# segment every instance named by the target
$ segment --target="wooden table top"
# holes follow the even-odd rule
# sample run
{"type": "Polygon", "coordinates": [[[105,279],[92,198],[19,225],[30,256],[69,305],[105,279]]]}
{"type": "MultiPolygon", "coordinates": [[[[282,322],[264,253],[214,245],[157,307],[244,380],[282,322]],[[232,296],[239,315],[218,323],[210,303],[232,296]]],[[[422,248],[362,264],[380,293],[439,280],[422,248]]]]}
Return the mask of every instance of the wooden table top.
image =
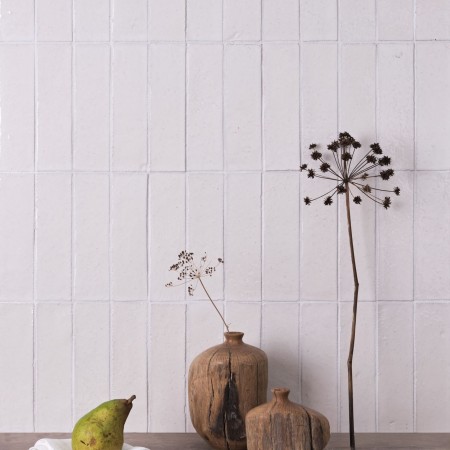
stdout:
{"type": "MultiPolygon", "coordinates": [[[[450,433],[358,433],[356,437],[357,448],[368,450],[382,450],[386,449],[405,450],[450,450],[450,433]]],[[[205,450],[211,448],[198,435],[190,433],[127,433],[125,439],[127,443],[147,447],[151,450],[205,450]]],[[[68,438],[71,434],[51,433],[0,433],[0,450],[27,450],[38,440],[44,437],[53,438],[68,438]]],[[[344,433],[334,433],[326,450],[341,450],[348,449],[348,435],[344,433]]]]}

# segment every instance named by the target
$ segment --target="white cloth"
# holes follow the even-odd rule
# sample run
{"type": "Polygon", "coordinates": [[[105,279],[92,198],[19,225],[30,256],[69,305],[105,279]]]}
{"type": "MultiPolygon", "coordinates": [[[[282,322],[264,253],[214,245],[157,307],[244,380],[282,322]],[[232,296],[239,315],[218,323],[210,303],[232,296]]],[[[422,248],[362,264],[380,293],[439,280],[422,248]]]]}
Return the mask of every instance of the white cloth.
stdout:
{"type": "MultiPolygon", "coordinates": [[[[29,450],[72,450],[71,439],[42,439],[37,441],[35,445],[29,450]]],[[[142,447],[134,447],[130,445],[125,443],[122,450],[150,450],[142,447]]]]}

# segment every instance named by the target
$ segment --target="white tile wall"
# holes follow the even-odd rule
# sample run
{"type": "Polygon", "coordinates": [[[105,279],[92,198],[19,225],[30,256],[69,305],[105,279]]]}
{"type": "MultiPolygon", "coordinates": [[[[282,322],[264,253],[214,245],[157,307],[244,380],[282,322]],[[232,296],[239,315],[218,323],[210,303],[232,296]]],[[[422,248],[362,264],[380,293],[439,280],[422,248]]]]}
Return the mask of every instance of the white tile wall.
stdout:
{"type": "Polygon", "coordinates": [[[298,162],[307,162],[309,143],[327,144],[340,131],[349,130],[365,145],[378,141],[393,160],[401,195],[388,212],[367,202],[352,210],[361,290],[355,360],[356,431],[450,431],[449,389],[450,345],[448,334],[450,296],[449,191],[450,9],[446,0],[153,0],[20,0],[0,1],[0,343],[0,431],[69,431],[80,415],[110,397],[138,396],[127,426],[128,431],[192,431],[186,405],[186,373],[191,360],[202,350],[221,341],[223,325],[202,291],[189,298],[182,287],[167,289],[163,285],[171,279],[168,269],[184,247],[226,261],[213,278],[204,280],[232,328],[245,331],[245,340],[268,351],[271,387],[283,384],[291,389],[292,398],[326,413],[334,430],[347,431],[347,358],[353,288],[343,207],[304,206],[302,197],[323,193],[324,184],[299,175],[298,162]]]}

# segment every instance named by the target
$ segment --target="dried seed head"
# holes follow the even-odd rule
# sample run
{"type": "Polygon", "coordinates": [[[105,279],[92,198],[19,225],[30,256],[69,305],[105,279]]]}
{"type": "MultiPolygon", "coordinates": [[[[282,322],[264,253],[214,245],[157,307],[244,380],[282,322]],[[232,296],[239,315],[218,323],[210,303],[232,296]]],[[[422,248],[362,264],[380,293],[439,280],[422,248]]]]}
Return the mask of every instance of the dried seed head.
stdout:
{"type": "Polygon", "coordinates": [[[361,202],[362,200],[360,196],[356,196],[353,198],[353,202],[358,205],[362,203],[361,202]]]}
{"type": "Polygon", "coordinates": [[[311,203],[311,199],[309,197],[305,197],[304,200],[305,205],[310,205],[311,203]]]}

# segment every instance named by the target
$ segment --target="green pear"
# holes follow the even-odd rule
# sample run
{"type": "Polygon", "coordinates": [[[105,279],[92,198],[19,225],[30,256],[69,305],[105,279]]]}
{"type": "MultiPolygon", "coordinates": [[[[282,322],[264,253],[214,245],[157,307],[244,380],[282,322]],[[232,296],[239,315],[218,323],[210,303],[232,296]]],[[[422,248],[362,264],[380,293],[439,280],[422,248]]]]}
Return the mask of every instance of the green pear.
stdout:
{"type": "Polygon", "coordinates": [[[122,450],[124,439],[123,431],[126,420],[133,406],[132,402],[137,397],[134,395],[128,399],[116,399],[101,404],[97,407],[78,420],[72,433],[72,450],[122,450]]]}

